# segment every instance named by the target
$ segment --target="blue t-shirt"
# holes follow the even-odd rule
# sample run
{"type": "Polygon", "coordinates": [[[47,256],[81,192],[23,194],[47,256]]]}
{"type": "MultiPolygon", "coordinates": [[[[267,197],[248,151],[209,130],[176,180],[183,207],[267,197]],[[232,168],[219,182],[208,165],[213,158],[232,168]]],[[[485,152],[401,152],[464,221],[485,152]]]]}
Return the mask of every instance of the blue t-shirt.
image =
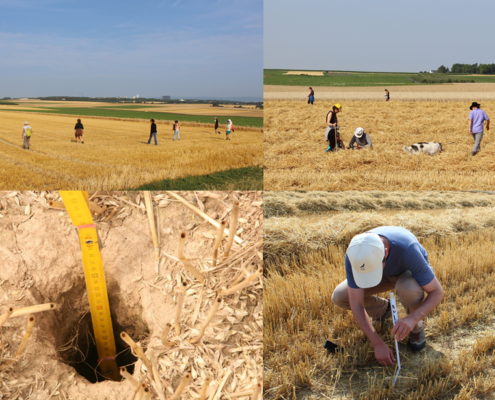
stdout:
{"type": "Polygon", "coordinates": [[[484,131],[484,121],[488,121],[490,119],[489,118],[484,110],[478,109],[474,109],[476,110],[471,110],[469,116],[469,120],[472,120],[471,132],[472,130],[473,134],[475,133],[483,133],[484,131]]]}
{"type": "MultiPolygon", "coordinates": [[[[432,268],[428,260],[428,254],[413,234],[404,228],[388,226],[374,228],[366,233],[374,233],[384,237],[390,242],[390,251],[385,263],[385,267],[383,271],[383,275],[393,277],[401,275],[405,271],[409,270],[420,286],[424,286],[431,282],[435,276],[432,268]]],[[[345,263],[348,287],[358,289],[354,279],[351,265],[346,254],[345,263]]]]}

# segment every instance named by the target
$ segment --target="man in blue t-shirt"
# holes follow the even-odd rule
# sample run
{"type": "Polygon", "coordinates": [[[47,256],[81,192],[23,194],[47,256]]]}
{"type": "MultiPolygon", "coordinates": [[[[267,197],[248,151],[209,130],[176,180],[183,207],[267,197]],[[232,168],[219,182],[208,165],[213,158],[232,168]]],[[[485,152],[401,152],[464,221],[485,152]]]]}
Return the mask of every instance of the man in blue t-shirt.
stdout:
{"type": "Polygon", "coordinates": [[[484,122],[487,121],[486,128],[489,132],[490,122],[489,118],[484,110],[481,110],[480,106],[477,102],[473,102],[470,108],[469,121],[469,125],[470,133],[473,137],[475,143],[471,153],[472,156],[476,155],[481,149],[480,144],[483,137],[484,129],[484,122]]]}
{"type": "Polygon", "coordinates": [[[398,320],[392,332],[397,340],[404,340],[410,332],[408,345],[414,351],[420,351],[426,344],[423,320],[443,299],[444,293],[428,261],[428,254],[412,233],[401,227],[384,226],[356,236],[351,241],[346,253],[345,264],[347,280],[338,285],[333,294],[332,300],[336,306],[352,311],[355,320],[371,342],[375,351],[375,357],[381,365],[392,366],[395,360],[392,351],[378,335],[374,329],[369,317],[382,322],[391,315],[390,302],[375,295],[387,291],[395,290],[399,300],[406,310],[408,316],[398,320]],[[425,301],[425,291],[428,295],[425,301]]]}

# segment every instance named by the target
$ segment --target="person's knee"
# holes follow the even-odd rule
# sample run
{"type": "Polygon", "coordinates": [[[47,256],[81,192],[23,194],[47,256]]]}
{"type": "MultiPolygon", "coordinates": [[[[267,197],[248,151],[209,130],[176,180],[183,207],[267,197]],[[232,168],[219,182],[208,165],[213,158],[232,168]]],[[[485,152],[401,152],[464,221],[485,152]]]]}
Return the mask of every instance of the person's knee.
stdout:
{"type": "Polygon", "coordinates": [[[404,305],[409,305],[413,306],[422,302],[424,298],[424,290],[418,283],[410,271],[406,271],[400,277],[396,284],[396,292],[400,302],[404,305]]]}
{"type": "Polygon", "coordinates": [[[334,305],[340,308],[348,309],[349,307],[349,302],[348,298],[347,291],[339,290],[338,286],[334,291],[332,295],[332,301],[334,305]]]}

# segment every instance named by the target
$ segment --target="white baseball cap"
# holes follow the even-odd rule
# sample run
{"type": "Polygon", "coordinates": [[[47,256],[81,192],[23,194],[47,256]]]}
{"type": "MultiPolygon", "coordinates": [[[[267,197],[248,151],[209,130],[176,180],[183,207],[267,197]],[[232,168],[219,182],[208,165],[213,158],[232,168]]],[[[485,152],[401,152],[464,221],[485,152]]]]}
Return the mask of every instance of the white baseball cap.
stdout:
{"type": "Polygon", "coordinates": [[[355,236],[351,241],[346,253],[351,265],[354,279],[357,286],[361,288],[369,288],[377,286],[381,282],[383,273],[382,263],[385,256],[385,247],[379,235],[372,233],[364,233],[355,236]]]}
{"type": "Polygon", "coordinates": [[[355,131],[354,135],[359,138],[361,138],[362,137],[364,133],[364,129],[360,127],[358,127],[355,131]]]}
{"type": "Polygon", "coordinates": [[[25,120],[24,125],[28,125],[29,124],[27,120],[26,122],[25,120]]]}

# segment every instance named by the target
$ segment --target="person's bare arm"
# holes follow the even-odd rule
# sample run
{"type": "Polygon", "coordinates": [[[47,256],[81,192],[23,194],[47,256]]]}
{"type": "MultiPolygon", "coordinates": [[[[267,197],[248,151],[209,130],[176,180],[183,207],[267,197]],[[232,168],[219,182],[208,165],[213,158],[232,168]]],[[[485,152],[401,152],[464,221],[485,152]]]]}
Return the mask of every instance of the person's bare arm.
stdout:
{"type": "Polygon", "coordinates": [[[488,118],[487,123],[487,127],[486,125],[487,132],[490,128],[490,121],[488,118]]]}
{"type": "Polygon", "coordinates": [[[392,332],[396,339],[397,340],[403,340],[412,330],[416,324],[440,304],[444,297],[444,292],[442,287],[436,277],[429,283],[421,288],[429,294],[422,304],[414,311],[406,317],[398,320],[394,327],[392,332]]]}
{"type": "Polygon", "coordinates": [[[472,133],[472,119],[469,119],[469,129],[471,135],[472,133]]]}
{"type": "Polygon", "coordinates": [[[375,357],[380,364],[386,366],[392,366],[395,361],[392,350],[386,345],[374,329],[366,312],[364,305],[364,289],[358,289],[348,288],[348,293],[350,305],[354,317],[359,326],[363,331],[373,345],[375,352],[375,357]]]}

